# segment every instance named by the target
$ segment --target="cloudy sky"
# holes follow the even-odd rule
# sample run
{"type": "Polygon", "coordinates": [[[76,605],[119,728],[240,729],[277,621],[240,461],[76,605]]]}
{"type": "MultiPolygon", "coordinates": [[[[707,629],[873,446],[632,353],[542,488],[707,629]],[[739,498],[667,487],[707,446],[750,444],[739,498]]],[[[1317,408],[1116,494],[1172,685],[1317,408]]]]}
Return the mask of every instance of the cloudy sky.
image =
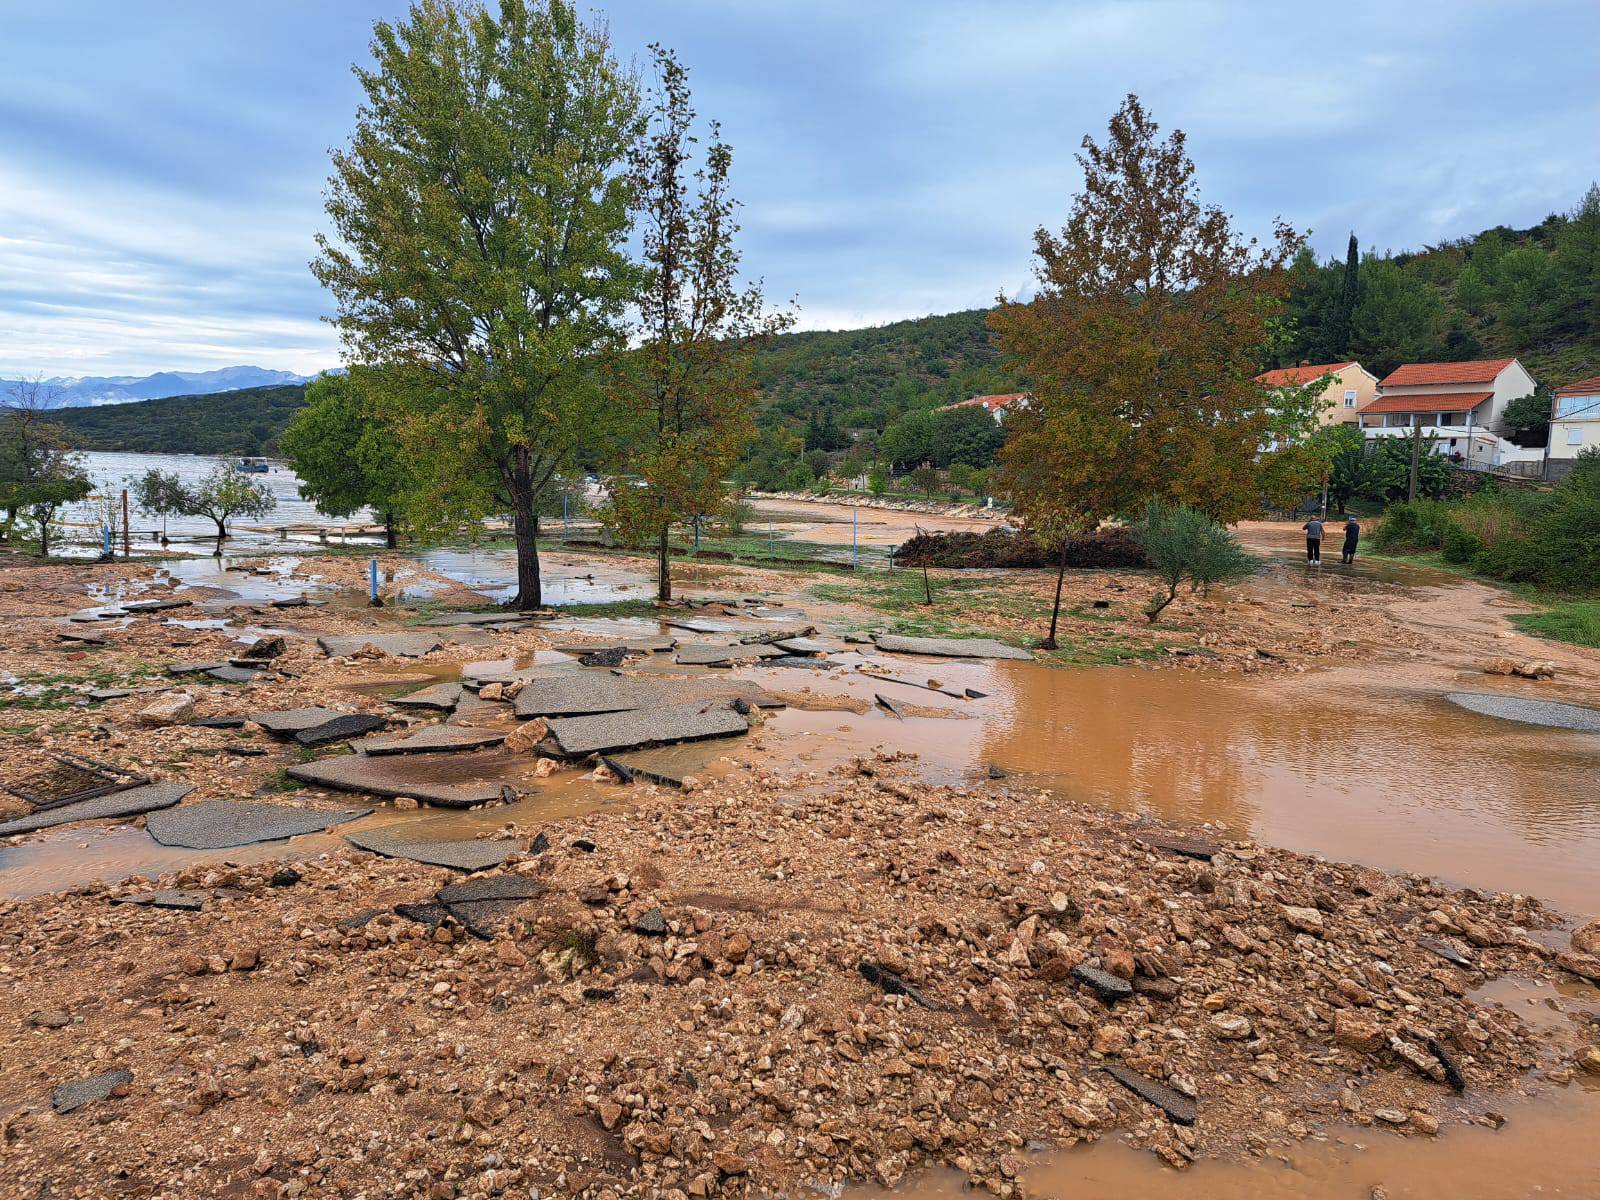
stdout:
{"type": "MultiPolygon", "coordinates": [[[[1410,248],[1498,224],[1525,225],[1572,204],[1600,171],[1600,5],[1591,0],[1299,0],[617,0],[603,7],[619,49],[631,57],[659,39],[690,65],[698,109],[723,120],[744,210],[746,262],[776,297],[798,299],[804,328],[839,328],[980,305],[1028,284],[1031,230],[1061,221],[1080,178],[1072,154],[1084,132],[1099,134],[1125,92],[1138,92],[1162,126],[1187,130],[1203,193],[1258,233],[1278,214],[1312,233],[1319,254],[1341,253],[1350,230],[1375,247],[1410,248]]],[[[308,273],[330,146],[344,142],[358,98],[349,64],[366,58],[371,22],[403,13],[399,0],[56,0],[0,0],[0,375],[137,373],[246,364],[308,372],[337,362],[327,298],[308,273]]]]}

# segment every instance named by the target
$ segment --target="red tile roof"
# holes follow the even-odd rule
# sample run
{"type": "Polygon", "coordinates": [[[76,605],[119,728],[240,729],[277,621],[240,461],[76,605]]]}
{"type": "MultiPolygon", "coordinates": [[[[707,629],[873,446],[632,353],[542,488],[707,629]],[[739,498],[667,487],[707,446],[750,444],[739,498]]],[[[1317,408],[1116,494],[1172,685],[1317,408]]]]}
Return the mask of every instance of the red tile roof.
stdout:
{"type": "Polygon", "coordinates": [[[1436,412],[1464,412],[1491,398],[1493,392],[1475,392],[1471,393],[1413,394],[1379,398],[1360,410],[1361,415],[1391,413],[1436,412]]]}
{"type": "Polygon", "coordinates": [[[1556,397],[1600,395],[1600,374],[1573,382],[1558,389],[1553,393],[1556,397]]]}
{"type": "Polygon", "coordinates": [[[978,396],[940,407],[937,411],[948,411],[976,405],[980,405],[990,412],[1003,409],[1016,402],[1027,398],[1027,392],[978,396]]]}
{"type": "Polygon", "coordinates": [[[1435,363],[1411,363],[1403,364],[1380,381],[1380,387],[1448,384],[1488,383],[1493,381],[1514,359],[1501,359],[1435,363]]]}
{"type": "Polygon", "coordinates": [[[1269,387],[1294,386],[1308,383],[1327,375],[1333,374],[1357,363],[1353,361],[1319,365],[1304,365],[1270,370],[1255,377],[1257,382],[1269,387]]]}

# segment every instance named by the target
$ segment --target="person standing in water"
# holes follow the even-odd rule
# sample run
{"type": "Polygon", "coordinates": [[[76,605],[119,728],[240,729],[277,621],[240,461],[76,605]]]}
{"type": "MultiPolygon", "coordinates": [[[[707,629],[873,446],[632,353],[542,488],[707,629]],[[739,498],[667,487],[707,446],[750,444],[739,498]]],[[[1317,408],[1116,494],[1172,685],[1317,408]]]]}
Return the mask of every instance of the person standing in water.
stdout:
{"type": "Polygon", "coordinates": [[[1360,525],[1355,515],[1349,515],[1344,528],[1345,535],[1342,551],[1342,564],[1347,565],[1352,565],[1354,560],[1360,536],[1360,525]]]}
{"type": "Polygon", "coordinates": [[[1324,532],[1323,523],[1319,517],[1314,516],[1303,525],[1306,536],[1306,551],[1308,564],[1320,565],[1320,547],[1324,532]]]}

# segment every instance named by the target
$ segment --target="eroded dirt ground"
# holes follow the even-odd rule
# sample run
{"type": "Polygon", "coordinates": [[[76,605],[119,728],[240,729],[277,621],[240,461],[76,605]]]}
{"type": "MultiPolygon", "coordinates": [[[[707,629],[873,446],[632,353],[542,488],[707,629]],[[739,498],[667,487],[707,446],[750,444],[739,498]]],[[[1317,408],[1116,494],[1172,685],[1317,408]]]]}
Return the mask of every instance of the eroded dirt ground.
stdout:
{"type": "MultiPolygon", "coordinates": [[[[62,752],[193,787],[181,805],[240,798],[315,810],[360,802],[374,814],[325,833],[214,851],[158,846],[137,818],[28,833],[0,845],[0,1194],[21,1196],[692,1195],[791,1193],[847,1185],[1078,1195],[1085,1184],[1176,1196],[1488,1196],[1489,1164],[1513,1161],[1550,1196],[1596,1195],[1580,1131],[1600,1115],[1595,913],[1600,907],[1595,736],[1495,721],[1442,704],[1450,689],[1593,703],[1600,655],[1515,635],[1495,590],[1375,564],[1311,574],[1282,526],[1244,531],[1268,569],[1238,590],[1182,598],[1154,628],[1140,616],[1150,582],[1127,572],[1071,575],[1064,636],[1093,667],[890,654],[844,637],[873,629],[1027,640],[1054,581],[1032,573],[935,574],[936,605],[906,603],[900,579],[690,568],[687,605],[668,611],[590,608],[508,629],[418,624],[495,595],[493,556],[379,556],[385,608],[365,607],[366,560],[331,556],[201,565],[0,566],[0,784],[29,783],[62,752]],[[690,668],[657,651],[613,668],[645,682],[739,678],[768,696],[746,735],[684,747],[683,790],[556,757],[506,703],[520,680],[584,668],[553,647],[668,634],[687,644],[803,624],[823,646],[811,662],[690,668]],[[197,721],[312,705],[384,718],[399,731],[448,721],[524,736],[462,763],[462,778],[492,776],[510,801],[457,812],[301,785],[286,770],[350,752],[197,721]],[[508,860],[484,875],[515,894],[475,931],[422,906],[465,874],[355,849],[340,835],[422,823],[432,837],[494,842],[508,860]],[[316,638],[425,632],[443,643],[426,654],[326,653],[316,638]],[[279,636],[284,648],[252,682],[168,672],[172,664],[222,663],[279,636]],[[420,688],[497,677],[452,714],[391,703],[420,688]],[[52,1112],[53,1088],[121,1069],[132,1076],[72,1112],[52,1112]],[[199,912],[110,903],[162,886],[202,897],[199,912]],[[1554,679],[1484,676],[1486,660],[1548,660],[1554,679]],[[95,620],[86,608],[162,597],[192,604],[95,620]],[[1161,1108],[1106,1069],[1168,1088],[1161,1108]]],[[[644,563],[567,551],[550,556],[563,600],[613,606],[643,596],[644,563]]],[[[4,795],[0,820],[29,807],[4,795]]]]}

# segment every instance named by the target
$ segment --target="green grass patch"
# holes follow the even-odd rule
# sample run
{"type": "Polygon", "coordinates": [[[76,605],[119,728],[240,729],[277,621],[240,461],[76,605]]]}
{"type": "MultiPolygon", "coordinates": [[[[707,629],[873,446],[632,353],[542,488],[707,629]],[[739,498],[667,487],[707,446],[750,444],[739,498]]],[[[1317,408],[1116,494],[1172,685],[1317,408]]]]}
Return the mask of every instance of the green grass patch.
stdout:
{"type": "Polygon", "coordinates": [[[1600,601],[1576,599],[1546,603],[1541,611],[1530,614],[1514,615],[1511,619],[1522,632],[1549,639],[1589,647],[1600,648],[1600,601]]]}
{"type": "Polygon", "coordinates": [[[286,771],[279,769],[266,777],[259,786],[258,791],[262,793],[284,793],[298,790],[302,785],[297,781],[287,775],[286,771]]]}

